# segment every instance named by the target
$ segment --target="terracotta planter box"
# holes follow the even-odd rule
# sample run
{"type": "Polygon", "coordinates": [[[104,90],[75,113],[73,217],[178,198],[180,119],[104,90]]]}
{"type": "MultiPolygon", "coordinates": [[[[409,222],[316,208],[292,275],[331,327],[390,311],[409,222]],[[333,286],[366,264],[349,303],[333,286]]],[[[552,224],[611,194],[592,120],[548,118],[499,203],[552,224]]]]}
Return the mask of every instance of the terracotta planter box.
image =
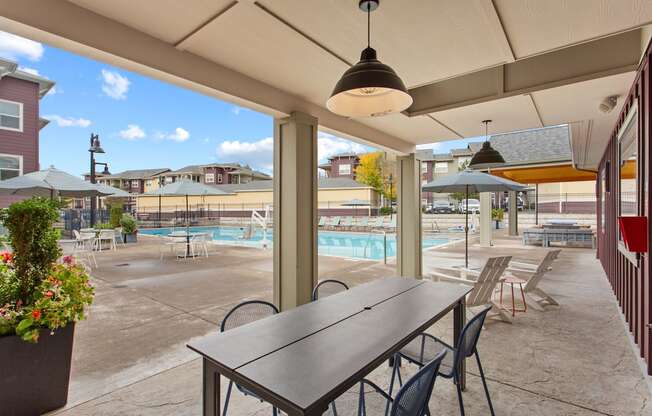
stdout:
{"type": "Polygon", "coordinates": [[[50,335],[50,331],[46,329],[41,331],[38,343],[28,343],[15,336],[0,337],[0,365],[2,376],[0,376],[0,413],[4,416],[38,415],[64,406],[67,401],[72,352],[74,332],[74,322],[50,335]]]}

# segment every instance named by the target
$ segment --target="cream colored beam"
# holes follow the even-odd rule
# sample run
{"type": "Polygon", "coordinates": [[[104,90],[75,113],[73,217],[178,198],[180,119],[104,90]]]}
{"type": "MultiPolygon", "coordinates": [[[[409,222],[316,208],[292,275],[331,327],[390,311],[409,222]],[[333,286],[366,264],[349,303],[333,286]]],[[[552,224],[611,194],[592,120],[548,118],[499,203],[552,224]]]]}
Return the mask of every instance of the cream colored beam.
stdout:
{"type": "Polygon", "coordinates": [[[316,283],[318,274],[317,269],[317,192],[318,188],[317,175],[317,119],[302,113],[294,113],[289,117],[275,120],[274,133],[274,222],[273,287],[275,304],[282,310],[290,309],[310,301],[312,289],[316,283]]]}
{"type": "Polygon", "coordinates": [[[409,116],[421,115],[533,92],[636,70],[641,56],[641,40],[644,35],[641,28],[542,54],[468,74],[414,88],[409,91],[415,101],[406,112],[409,116]]]}
{"type": "Polygon", "coordinates": [[[508,234],[511,236],[518,236],[518,218],[517,199],[517,195],[515,191],[509,191],[508,196],[509,196],[508,211],[508,234]]]}
{"type": "Polygon", "coordinates": [[[316,116],[322,126],[346,136],[377,147],[405,154],[414,152],[414,145],[384,132],[352,120],[332,114],[324,107],[307,101],[297,96],[193,54],[179,50],[175,46],[64,0],[19,0],[0,0],[0,29],[104,62],[187,88],[277,117],[285,117],[295,110],[316,116]]]}
{"type": "Polygon", "coordinates": [[[407,156],[402,156],[397,158],[397,236],[397,274],[404,277],[422,278],[422,254],[421,205],[420,161],[414,153],[407,156]]]}
{"type": "Polygon", "coordinates": [[[481,247],[490,247],[492,243],[492,229],[491,212],[492,208],[491,199],[491,192],[484,192],[480,194],[480,211],[479,215],[480,219],[480,243],[481,247]]]}

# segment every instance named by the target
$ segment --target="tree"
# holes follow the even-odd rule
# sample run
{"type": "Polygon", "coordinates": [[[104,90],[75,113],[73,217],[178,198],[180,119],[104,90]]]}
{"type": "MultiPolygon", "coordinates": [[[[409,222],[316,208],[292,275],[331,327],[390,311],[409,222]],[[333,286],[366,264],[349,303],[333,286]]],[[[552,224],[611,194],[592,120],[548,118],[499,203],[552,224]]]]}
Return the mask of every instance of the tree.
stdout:
{"type": "Polygon", "coordinates": [[[355,170],[357,182],[358,181],[369,186],[379,193],[383,193],[383,180],[381,168],[381,159],[382,155],[381,152],[374,152],[372,153],[368,153],[360,156],[360,162],[355,170]]]}

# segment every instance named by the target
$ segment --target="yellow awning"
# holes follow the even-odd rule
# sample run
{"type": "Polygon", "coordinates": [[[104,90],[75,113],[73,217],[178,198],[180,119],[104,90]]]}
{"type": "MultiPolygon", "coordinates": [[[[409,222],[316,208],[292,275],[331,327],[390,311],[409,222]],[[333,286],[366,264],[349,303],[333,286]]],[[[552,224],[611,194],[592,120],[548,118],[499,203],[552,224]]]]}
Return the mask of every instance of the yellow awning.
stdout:
{"type": "Polygon", "coordinates": [[[491,174],[502,177],[524,184],[531,184],[580,181],[596,180],[596,174],[592,172],[577,170],[570,164],[559,165],[543,166],[520,168],[516,167],[508,168],[491,169],[491,174]]]}

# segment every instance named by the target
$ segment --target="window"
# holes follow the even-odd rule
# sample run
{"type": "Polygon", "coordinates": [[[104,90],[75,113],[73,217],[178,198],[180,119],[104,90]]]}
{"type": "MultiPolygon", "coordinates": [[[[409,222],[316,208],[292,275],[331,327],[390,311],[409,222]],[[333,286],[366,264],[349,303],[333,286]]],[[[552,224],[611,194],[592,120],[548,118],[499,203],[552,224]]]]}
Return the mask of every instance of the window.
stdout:
{"type": "Polygon", "coordinates": [[[22,118],[23,108],[22,103],[12,102],[13,101],[0,100],[0,128],[8,130],[21,131],[23,130],[23,125],[22,118]]]}
{"type": "Polygon", "coordinates": [[[147,180],[146,183],[146,187],[151,187],[153,183],[152,180],[147,180]]]}
{"type": "Polygon", "coordinates": [[[8,179],[22,175],[22,156],[12,155],[0,154],[0,180],[8,179]]]}
{"type": "Polygon", "coordinates": [[[169,183],[168,184],[173,182],[173,177],[169,176],[166,176],[165,179],[165,183],[169,183]]]}
{"type": "Polygon", "coordinates": [[[422,174],[426,174],[428,171],[428,166],[426,162],[422,162],[421,165],[421,172],[422,174]]]}
{"type": "Polygon", "coordinates": [[[223,181],[223,175],[220,173],[218,173],[217,176],[217,183],[222,183],[223,181]]]}
{"type": "Polygon", "coordinates": [[[215,181],[215,174],[213,173],[206,173],[205,176],[205,183],[214,183],[215,181]]]}
{"type": "Polygon", "coordinates": [[[135,188],[139,187],[139,180],[132,180],[131,182],[131,186],[135,188]]]}
{"type": "Polygon", "coordinates": [[[349,164],[340,164],[338,169],[339,175],[350,175],[351,173],[351,165],[349,164]]]}
{"type": "Polygon", "coordinates": [[[446,162],[435,162],[435,170],[434,168],[435,173],[448,173],[448,163],[446,162]]]}
{"type": "MultiPolygon", "coordinates": [[[[638,194],[637,189],[638,151],[638,118],[637,105],[630,110],[618,134],[618,170],[619,182],[618,191],[619,193],[618,216],[634,216],[638,215],[638,194]]],[[[621,243],[619,246],[620,250],[627,254],[631,255],[621,243]]],[[[622,237],[619,231],[619,240],[622,241],[622,237]]]]}
{"type": "Polygon", "coordinates": [[[240,182],[240,176],[238,175],[231,175],[231,183],[234,184],[239,184],[240,182]]]}

